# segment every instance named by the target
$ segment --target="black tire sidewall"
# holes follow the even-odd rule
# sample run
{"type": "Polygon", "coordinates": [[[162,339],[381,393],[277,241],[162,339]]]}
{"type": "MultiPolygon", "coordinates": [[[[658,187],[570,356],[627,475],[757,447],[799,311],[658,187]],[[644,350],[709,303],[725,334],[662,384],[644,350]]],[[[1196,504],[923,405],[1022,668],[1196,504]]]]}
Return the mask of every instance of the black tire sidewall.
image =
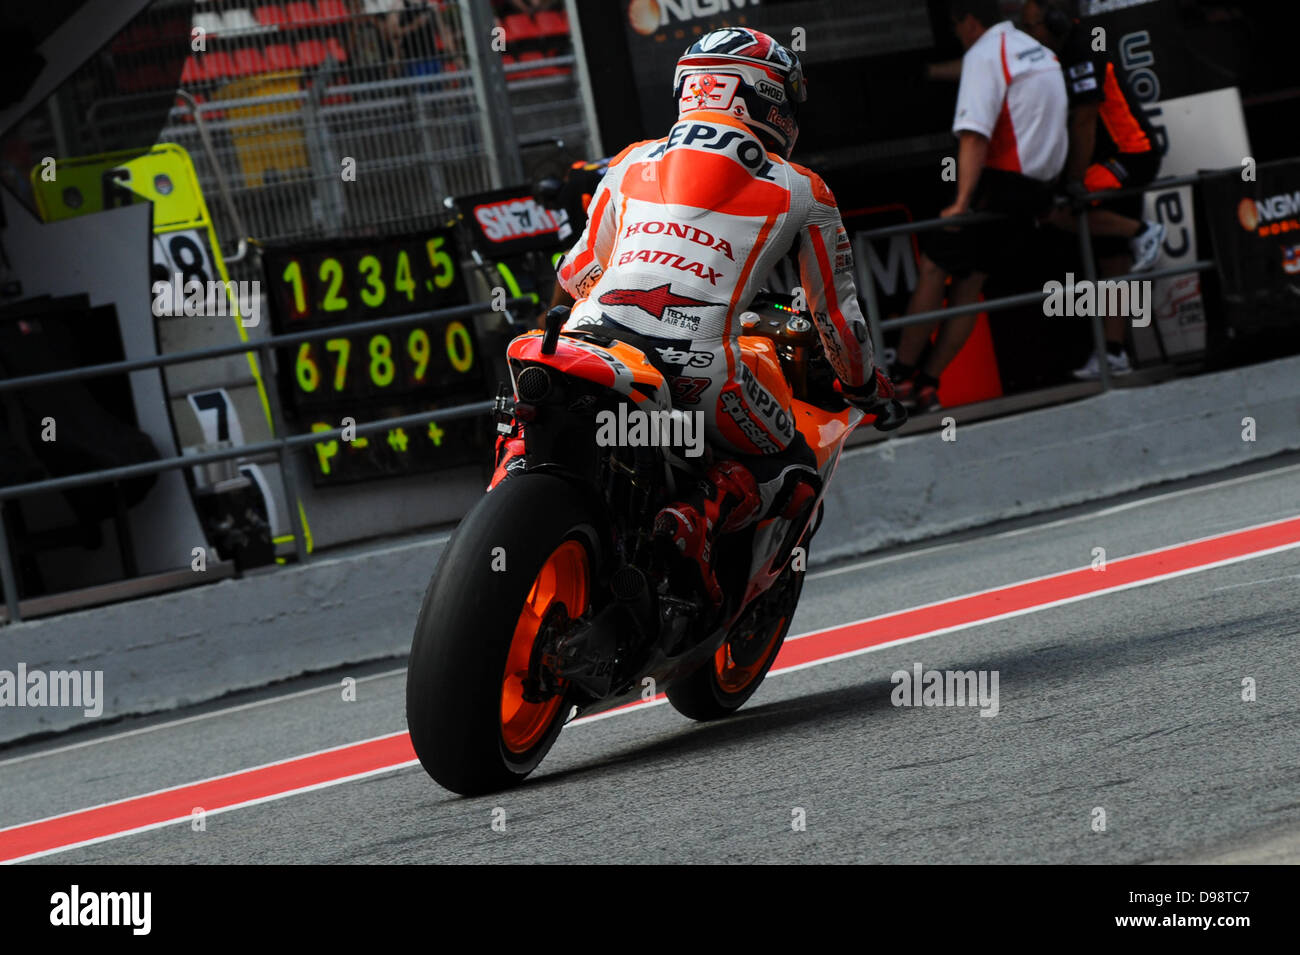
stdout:
{"type": "Polygon", "coordinates": [[[593,600],[602,557],[601,540],[589,493],[562,478],[537,473],[512,476],[486,495],[464,519],[443,552],[427,591],[417,624],[408,666],[407,719],[414,746],[423,766],[440,785],[466,795],[504,788],[523,779],[540,762],[560,732],[568,712],[563,704],[545,736],[525,754],[510,753],[501,738],[500,695],[505,663],[521,607],[542,565],[565,540],[578,539],[586,546],[589,563],[589,600],[593,600]],[[505,571],[492,569],[497,547],[504,549],[505,571]]]}

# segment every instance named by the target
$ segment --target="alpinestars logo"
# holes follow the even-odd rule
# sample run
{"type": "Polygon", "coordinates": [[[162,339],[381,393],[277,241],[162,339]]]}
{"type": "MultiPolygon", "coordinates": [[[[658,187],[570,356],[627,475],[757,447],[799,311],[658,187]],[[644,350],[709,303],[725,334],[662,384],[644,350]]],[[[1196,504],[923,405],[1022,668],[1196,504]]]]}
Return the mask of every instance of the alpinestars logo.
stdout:
{"type": "Polygon", "coordinates": [[[617,305],[638,307],[662,322],[666,308],[679,308],[704,307],[716,304],[672,293],[669,282],[660,286],[646,290],[617,289],[602,294],[597,301],[601,304],[613,306],[617,305]]]}

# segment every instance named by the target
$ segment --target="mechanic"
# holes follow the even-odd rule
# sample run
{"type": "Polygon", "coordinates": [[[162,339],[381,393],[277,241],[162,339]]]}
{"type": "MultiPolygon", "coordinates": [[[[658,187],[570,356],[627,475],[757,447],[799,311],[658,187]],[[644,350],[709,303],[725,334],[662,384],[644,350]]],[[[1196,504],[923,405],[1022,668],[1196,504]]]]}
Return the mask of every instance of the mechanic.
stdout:
{"type": "Polygon", "coordinates": [[[804,297],[846,398],[867,409],[893,396],[891,384],[873,365],[871,338],[857,302],[849,240],[831,191],[816,173],[788,161],[798,134],[797,107],[808,95],[798,57],[766,34],[745,28],[726,28],[701,36],[679,59],[673,81],[680,117],[666,138],[632,144],[612,160],[591,201],[586,229],[558,267],[558,280],[576,301],[565,329],[600,330],[665,357],[687,355],[687,362],[671,380],[675,405],[702,411],[710,444],[727,459],[714,462],[693,498],[666,507],[656,516],[655,538],[667,554],[680,554],[703,594],[717,607],[724,597],[710,565],[710,549],[717,534],[735,532],[766,515],[799,516],[820,481],[813,452],[795,426],[792,409],[779,402],[741,357],[741,315],[771,269],[797,239],[804,297]]]}
{"type": "MultiPolygon", "coordinates": [[[[908,316],[941,308],[949,276],[954,280],[947,300],[954,307],[976,303],[989,272],[1016,262],[1051,199],[1051,185],[1064,168],[1068,147],[1066,130],[1067,98],[1060,64],[1052,53],[1032,37],[1002,20],[998,0],[951,0],[949,10],[953,28],[964,49],[953,131],[960,139],[956,168],[957,190],[955,201],[939,213],[944,219],[974,210],[1006,213],[1004,220],[924,233],[917,285],[906,310],[908,316]]],[[[922,413],[939,409],[938,378],[964,345],[976,325],[976,312],[946,320],[923,363],[919,364],[937,322],[904,327],[891,373],[900,400],[922,413]]]]}
{"type": "MultiPolygon", "coordinates": [[[[1094,50],[1091,32],[1079,24],[1074,0],[1026,0],[1020,17],[1024,30],[1058,53],[1064,71],[1069,101],[1069,150],[1065,173],[1067,194],[1078,197],[1087,193],[1149,184],[1157,177],[1161,160],[1154,131],[1128,80],[1116,69],[1108,52],[1094,50]]],[[[1088,213],[1089,232],[1099,238],[1099,271],[1104,278],[1122,275],[1131,266],[1133,273],[1149,270],[1158,259],[1166,230],[1163,224],[1142,219],[1143,196],[1139,194],[1094,202],[1088,213]]],[[[1132,370],[1125,346],[1125,317],[1107,315],[1104,322],[1108,364],[1111,375],[1126,375],[1132,370]]],[[[1087,380],[1099,378],[1099,361],[1094,351],[1085,365],[1073,372],[1076,378],[1087,380]]],[[[1052,224],[1073,231],[1077,226],[1073,212],[1062,206],[1051,217],[1052,224]]]]}

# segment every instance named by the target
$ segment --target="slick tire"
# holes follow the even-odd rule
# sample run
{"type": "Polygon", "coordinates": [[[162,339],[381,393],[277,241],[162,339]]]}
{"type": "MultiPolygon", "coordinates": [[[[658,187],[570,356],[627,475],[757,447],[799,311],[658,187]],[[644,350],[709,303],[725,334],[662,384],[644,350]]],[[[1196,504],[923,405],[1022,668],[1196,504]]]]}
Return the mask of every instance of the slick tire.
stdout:
{"type": "Polygon", "coordinates": [[[591,604],[602,556],[598,520],[581,492],[573,484],[551,475],[525,474],[509,478],[481,499],[461,523],[443,553],[426,593],[415,629],[407,674],[406,713],[411,739],[422,766],[440,786],[466,796],[503,790],[521,782],[549,751],[571,710],[564,691],[536,704],[523,698],[523,680],[538,657],[538,634],[555,615],[577,617],[591,604]]]}

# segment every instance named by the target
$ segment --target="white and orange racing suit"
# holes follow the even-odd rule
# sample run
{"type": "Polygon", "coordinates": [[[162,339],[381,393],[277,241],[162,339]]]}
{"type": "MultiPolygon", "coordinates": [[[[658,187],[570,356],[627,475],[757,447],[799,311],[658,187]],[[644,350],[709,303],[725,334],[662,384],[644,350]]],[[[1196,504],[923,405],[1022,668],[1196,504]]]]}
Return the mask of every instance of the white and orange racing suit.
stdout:
{"type": "MultiPolygon", "coordinates": [[[[703,412],[707,438],[720,452],[745,458],[775,456],[803,469],[813,458],[796,427],[792,410],[776,399],[740,359],[741,315],[778,262],[798,239],[800,274],[806,303],[836,374],[846,386],[861,386],[872,380],[872,340],[856,299],[850,243],[832,193],[817,174],[770,153],[743,123],[717,111],[681,119],[666,138],[634,144],[615,157],[591,200],[588,223],[580,239],[559,264],[558,280],[576,301],[565,329],[602,326],[608,331],[621,328],[657,341],[661,358],[681,371],[672,384],[674,406],[703,412]]],[[[759,475],[765,505],[770,503],[783,468],[775,474],[759,475]]]]}

